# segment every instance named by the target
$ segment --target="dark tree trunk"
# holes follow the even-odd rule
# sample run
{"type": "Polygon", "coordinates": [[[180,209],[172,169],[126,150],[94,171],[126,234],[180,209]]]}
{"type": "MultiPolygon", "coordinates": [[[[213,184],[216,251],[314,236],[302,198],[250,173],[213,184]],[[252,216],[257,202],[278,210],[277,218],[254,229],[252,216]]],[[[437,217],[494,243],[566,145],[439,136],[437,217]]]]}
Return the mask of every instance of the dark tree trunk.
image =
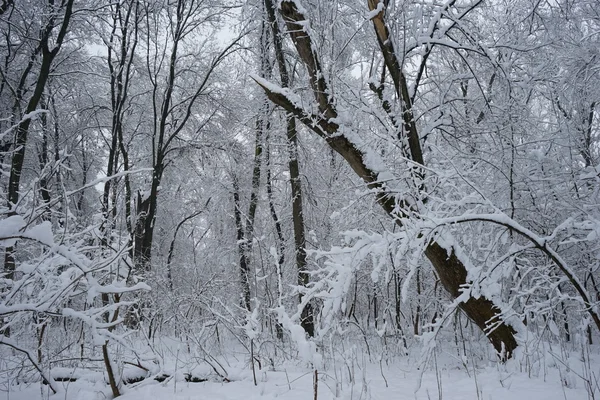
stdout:
{"type": "MultiPolygon", "coordinates": [[[[471,297],[468,301],[460,303],[461,310],[488,336],[490,341],[502,359],[506,359],[510,357],[518,345],[515,338],[516,332],[512,327],[501,322],[499,315],[499,311],[493,302],[482,296],[476,299],[471,297]],[[497,328],[490,332],[488,326],[491,322],[498,323],[497,328]]],[[[455,298],[461,295],[461,288],[467,282],[467,271],[462,262],[458,259],[453,251],[449,252],[445,249],[435,242],[431,242],[425,251],[425,254],[432,264],[443,286],[450,295],[455,298]]]]}
{"type": "MultiPolygon", "coordinates": [[[[40,51],[42,56],[40,68],[33,92],[26,106],[25,115],[32,113],[36,110],[43,97],[45,87],[50,75],[52,63],[59,51],[65,38],[73,11],[74,0],[68,0],[64,5],[63,19],[55,41],[54,48],[50,49],[49,44],[56,21],[56,15],[52,16],[45,27],[40,32],[40,44],[31,55],[29,64],[23,73],[19,87],[19,91],[25,87],[26,80],[40,51]]],[[[18,204],[20,196],[20,184],[31,121],[31,117],[21,120],[16,127],[9,180],[7,192],[8,207],[13,208],[18,204]]],[[[5,279],[11,280],[14,278],[15,264],[14,250],[12,246],[5,249],[4,265],[5,279]]],[[[12,1],[2,3],[3,11],[7,10],[12,1]]],[[[16,104],[22,100],[21,94],[17,94],[16,104]]],[[[9,330],[5,329],[4,334],[9,336],[9,330]]],[[[14,110],[21,110],[20,106],[16,106],[14,110]]]]}
{"type": "Polygon", "coordinates": [[[420,303],[421,301],[421,276],[420,269],[417,269],[416,274],[416,285],[417,297],[415,314],[413,327],[414,335],[419,335],[421,322],[420,323],[421,311],[420,303]]]}
{"type": "MultiPolygon", "coordinates": [[[[278,283],[277,285],[278,305],[281,305],[281,300],[283,296],[282,290],[283,275],[283,271],[285,260],[285,239],[283,235],[283,229],[276,210],[273,198],[274,196],[273,191],[270,155],[269,139],[267,137],[266,160],[266,187],[269,204],[270,213],[274,223],[276,232],[278,245],[277,274],[278,283]]],[[[277,337],[279,340],[283,339],[283,330],[282,326],[279,322],[275,322],[275,326],[277,337]]]]}
{"type": "Polygon", "coordinates": [[[242,221],[242,215],[240,205],[239,187],[236,180],[234,177],[233,184],[234,216],[235,220],[239,257],[240,277],[242,288],[242,299],[243,305],[249,312],[251,309],[251,297],[248,260],[247,260],[244,242],[244,229],[242,221]]]}
{"type": "MultiPolygon", "coordinates": [[[[292,213],[296,264],[298,272],[298,284],[305,287],[309,284],[309,274],[307,273],[306,250],[305,225],[304,221],[302,187],[300,176],[300,170],[298,160],[298,140],[295,116],[289,112],[286,116],[286,133],[288,142],[289,160],[288,166],[290,175],[290,181],[292,197],[292,213]]],[[[281,36],[275,13],[275,9],[272,0],[265,0],[265,6],[272,31],[276,58],[279,70],[282,87],[289,87],[289,76],[287,68],[281,40],[281,36]]],[[[301,325],[310,337],[314,336],[314,319],[312,305],[308,304],[302,312],[301,321],[301,325]]],[[[299,294],[299,301],[302,302],[303,295],[299,294]]]]}

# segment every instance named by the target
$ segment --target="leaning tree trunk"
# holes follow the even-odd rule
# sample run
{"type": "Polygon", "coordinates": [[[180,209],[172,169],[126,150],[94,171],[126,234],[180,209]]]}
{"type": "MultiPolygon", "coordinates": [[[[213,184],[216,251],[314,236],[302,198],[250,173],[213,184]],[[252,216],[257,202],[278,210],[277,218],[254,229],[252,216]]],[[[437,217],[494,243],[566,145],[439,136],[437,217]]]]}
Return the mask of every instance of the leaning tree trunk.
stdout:
{"type": "MultiPolygon", "coordinates": [[[[355,172],[376,194],[377,201],[387,214],[398,224],[402,225],[394,194],[389,191],[379,178],[377,172],[368,166],[365,160],[367,155],[339,131],[339,126],[331,121],[337,117],[337,112],[329,93],[319,59],[314,51],[310,35],[303,29],[306,18],[298,9],[293,1],[285,0],[281,4],[280,11],[287,25],[288,30],[296,49],[308,72],[311,86],[319,111],[320,116],[312,115],[296,105],[281,91],[264,81],[257,81],[272,102],[284,108],[325,140],[329,146],[344,158],[355,172]]],[[[461,303],[460,307],[477,326],[484,331],[502,360],[509,359],[517,346],[515,331],[512,327],[501,321],[501,317],[492,301],[482,296],[477,299],[473,298],[461,303]],[[496,321],[495,329],[490,332],[487,328],[491,321],[496,321]]],[[[456,254],[454,247],[445,248],[433,239],[425,248],[425,255],[429,259],[447,292],[456,299],[461,295],[463,286],[468,284],[466,267],[456,254]]],[[[391,72],[399,96],[404,102],[403,123],[409,136],[409,146],[414,162],[422,160],[416,126],[413,119],[405,80],[399,68],[391,72]]],[[[383,12],[374,18],[375,26],[387,66],[397,63],[390,40],[381,40],[380,32],[387,34],[387,28],[383,23],[383,12]]]]}

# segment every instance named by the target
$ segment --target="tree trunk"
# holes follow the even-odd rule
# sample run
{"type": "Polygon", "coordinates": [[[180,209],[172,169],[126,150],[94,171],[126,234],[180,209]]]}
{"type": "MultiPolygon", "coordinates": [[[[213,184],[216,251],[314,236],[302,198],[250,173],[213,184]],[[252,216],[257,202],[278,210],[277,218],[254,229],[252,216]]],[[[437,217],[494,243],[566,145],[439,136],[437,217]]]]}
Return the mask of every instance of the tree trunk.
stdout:
{"type": "MultiPolygon", "coordinates": [[[[286,132],[288,144],[289,158],[288,166],[290,175],[290,181],[292,197],[292,213],[296,264],[298,272],[298,284],[305,287],[309,284],[309,274],[307,273],[306,250],[305,227],[303,211],[303,200],[298,158],[298,141],[296,125],[296,121],[293,114],[288,112],[286,116],[286,132]]],[[[289,77],[287,69],[281,41],[281,37],[275,14],[275,10],[272,0],[265,0],[265,6],[272,29],[275,54],[277,60],[282,86],[289,87],[289,77]]],[[[308,304],[303,311],[301,317],[301,326],[310,337],[314,336],[314,319],[312,305],[308,304]]],[[[303,298],[302,292],[298,295],[300,304],[303,298]]]]}
{"type": "MultiPolygon", "coordinates": [[[[31,57],[30,62],[24,73],[19,86],[23,88],[34,61],[41,51],[42,56],[40,68],[33,92],[27,104],[25,111],[25,116],[35,111],[42,99],[45,88],[50,75],[52,63],[59,51],[65,38],[73,11],[74,0],[68,0],[64,5],[63,19],[58,33],[54,42],[54,48],[50,49],[49,45],[55,25],[55,16],[51,17],[48,23],[40,32],[40,42],[31,57]]],[[[20,196],[20,184],[26,150],[31,118],[25,118],[20,121],[15,129],[14,149],[12,156],[7,195],[8,208],[11,209],[18,204],[20,196]]],[[[5,249],[4,264],[4,278],[10,280],[14,279],[15,264],[14,247],[10,246],[5,249]]],[[[3,2],[2,11],[7,10],[12,1],[3,2]]],[[[7,328],[2,333],[8,337],[11,329],[7,328]]],[[[20,94],[16,99],[18,103],[21,99],[20,94]]],[[[20,107],[15,107],[15,110],[20,110],[20,107]]]]}
{"type": "MultiPolygon", "coordinates": [[[[283,273],[285,258],[285,239],[283,235],[283,229],[277,213],[273,199],[272,176],[271,169],[269,140],[267,136],[266,144],[267,142],[265,165],[266,163],[266,187],[269,205],[270,213],[274,223],[277,236],[278,249],[277,270],[277,276],[278,282],[277,286],[278,306],[280,306],[283,295],[282,291],[283,273]]],[[[277,337],[279,340],[283,339],[283,330],[282,326],[279,322],[275,322],[275,326],[277,337]]]]}
{"type": "Polygon", "coordinates": [[[244,244],[244,227],[242,221],[242,215],[240,205],[239,187],[237,181],[234,176],[233,185],[234,215],[236,227],[237,239],[239,256],[240,278],[242,289],[242,302],[244,307],[249,311],[251,310],[251,295],[249,273],[249,267],[244,244]]]}
{"type": "MultiPolygon", "coordinates": [[[[288,1],[282,1],[280,11],[287,23],[288,31],[299,55],[308,70],[311,85],[319,110],[320,116],[310,115],[290,101],[284,94],[258,82],[262,86],[270,100],[296,116],[310,129],[326,140],[329,145],[344,158],[355,172],[376,195],[376,199],[380,205],[396,224],[401,225],[403,215],[399,214],[395,195],[390,193],[378,177],[378,173],[367,166],[365,160],[366,155],[347,138],[339,133],[339,126],[330,120],[338,116],[330,96],[321,67],[309,34],[302,27],[306,18],[296,7],[295,3],[288,1]]],[[[510,358],[517,345],[514,329],[499,320],[496,329],[490,332],[487,330],[488,324],[501,318],[493,302],[483,296],[476,299],[472,298],[460,304],[460,307],[477,326],[485,332],[502,360],[510,358]]],[[[446,249],[442,247],[435,241],[430,241],[425,250],[425,255],[429,259],[447,292],[454,298],[460,297],[463,286],[468,284],[466,267],[456,255],[454,248],[446,249]]],[[[403,115],[405,124],[416,129],[409,107],[403,115]]],[[[383,12],[373,19],[383,25],[376,26],[377,34],[382,26],[387,30],[383,22],[383,12]]],[[[413,156],[419,159],[420,143],[410,142],[412,152],[414,146],[418,145],[413,156]]],[[[380,40],[380,44],[392,43],[380,40]]],[[[400,81],[401,94],[404,85],[400,81]]],[[[405,100],[405,108],[411,104],[405,100]]],[[[389,54],[384,54],[387,62],[389,54]]],[[[401,74],[399,79],[405,78],[401,74]]],[[[398,71],[394,71],[397,77],[398,71]]]]}
{"type": "MultiPolygon", "coordinates": [[[[491,300],[482,296],[478,298],[471,298],[466,302],[461,303],[459,306],[464,313],[485,333],[503,361],[509,358],[518,345],[515,338],[516,332],[512,327],[504,323],[499,323],[496,329],[490,332],[487,328],[490,322],[495,322],[500,320],[498,309],[491,300]]],[[[435,242],[431,242],[425,250],[425,254],[433,266],[443,286],[450,295],[455,298],[461,295],[461,287],[467,283],[467,272],[465,266],[456,256],[454,251],[449,252],[445,249],[435,242]]]]}

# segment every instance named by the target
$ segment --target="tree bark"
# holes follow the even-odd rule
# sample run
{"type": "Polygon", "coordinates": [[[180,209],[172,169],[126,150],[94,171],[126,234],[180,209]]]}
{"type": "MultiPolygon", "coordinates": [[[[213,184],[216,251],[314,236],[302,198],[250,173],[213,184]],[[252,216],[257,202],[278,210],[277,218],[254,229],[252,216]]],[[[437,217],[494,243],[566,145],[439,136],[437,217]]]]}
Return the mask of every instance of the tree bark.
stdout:
{"type": "MultiPolygon", "coordinates": [[[[344,158],[355,172],[376,195],[377,201],[387,214],[394,219],[396,224],[401,225],[403,215],[399,215],[396,198],[378,178],[378,173],[367,166],[365,162],[365,154],[343,135],[339,133],[339,126],[331,121],[337,114],[326,85],[323,73],[309,35],[304,29],[302,23],[306,18],[296,7],[295,2],[283,0],[280,10],[297,51],[305,65],[310,76],[314,95],[319,107],[320,116],[310,115],[290,101],[285,95],[259,82],[272,102],[280,106],[297,117],[310,129],[326,140],[330,147],[344,158]]],[[[510,358],[517,345],[514,328],[503,322],[492,301],[482,296],[476,299],[471,298],[459,306],[477,326],[484,331],[502,360],[510,358]],[[498,321],[493,332],[487,329],[489,323],[498,321]]],[[[461,295],[463,286],[468,284],[466,267],[457,256],[453,248],[446,250],[433,239],[425,248],[425,255],[429,259],[447,292],[455,299],[461,295]]],[[[415,124],[411,116],[407,123],[415,124]]]]}
{"type": "Polygon", "coordinates": [[[242,217],[238,183],[234,176],[233,183],[234,215],[236,227],[237,238],[239,257],[240,275],[240,279],[242,287],[242,299],[243,305],[249,312],[251,309],[251,295],[249,273],[249,264],[248,262],[244,244],[244,227],[242,221],[242,217]]]}
{"type": "MultiPolygon", "coordinates": [[[[303,210],[303,201],[302,188],[298,158],[298,140],[295,116],[288,112],[286,116],[286,133],[288,144],[289,159],[288,166],[290,176],[290,180],[292,199],[292,214],[296,265],[298,273],[298,284],[305,287],[309,284],[309,275],[307,272],[306,249],[305,226],[303,210]]],[[[282,87],[289,87],[289,77],[282,45],[280,32],[276,18],[274,6],[272,0],[265,0],[265,6],[273,34],[273,40],[275,51],[282,87]]],[[[314,336],[314,319],[312,305],[308,304],[303,311],[301,317],[301,326],[310,337],[314,336]]],[[[298,295],[300,304],[303,298],[302,292],[298,295]]]]}
{"type": "MultiPolygon", "coordinates": [[[[25,87],[26,79],[30,72],[34,62],[40,52],[42,56],[40,68],[33,92],[27,104],[25,111],[26,116],[36,110],[43,97],[44,91],[50,75],[52,64],[61,47],[66,36],[73,11],[74,0],[68,0],[64,5],[64,12],[62,21],[55,41],[54,48],[50,49],[50,41],[56,22],[56,15],[52,15],[44,28],[40,30],[40,42],[32,54],[28,65],[23,73],[19,86],[20,90],[25,87]]],[[[19,122],[15,132],[14,145],[7,194],[7,201],[9,209],[17,206],[20,196],[20,183],[25,157],[31,118],[24,118],[19,122]]],[[[4,261],[4,277],[10,281],[14,278],[15,265],[14,246],[5,248],[4,261]]],[[[3,1],[2,6],[2,13],[6,11],[13,1],[3,1]]],[[[20,110],[19,103],[22,99],[20,93],[16,100],[14,110],[20,110]]],[[[7,328],[1,333],[8,337],[11,329],[7,328]]]]}

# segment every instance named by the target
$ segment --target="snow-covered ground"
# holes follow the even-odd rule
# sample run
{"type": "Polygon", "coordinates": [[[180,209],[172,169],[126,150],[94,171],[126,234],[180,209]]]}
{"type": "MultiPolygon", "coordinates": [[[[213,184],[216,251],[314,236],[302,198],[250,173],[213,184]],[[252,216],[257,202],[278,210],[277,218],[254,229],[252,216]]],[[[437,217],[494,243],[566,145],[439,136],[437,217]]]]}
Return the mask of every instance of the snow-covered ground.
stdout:
{"type": "MultiPolygon", "coordinates": [[[[582,387],[571,389],[562,386],[558,375],[541,379],[529,379],[526,374],[502,374],[491,368],[479,372],[476,380],[460,370],[441,371],[439,388],[434,373],[427,373],[423,376],[421,388],[417,390],[420,374],[416,371],[408,372],[400,367],[385,368],[384,373],[388,388],[376,365],[367,369],[365,383],[359,382],[354,385],[346,383],[335,397],[335,380],[321,376],[318,388],[318,399],[382,399],[441,399],[455,400],[478,399],[550,400],[568,399],[572,400],[588,398],[586,391],[582,387]]],[[[158,384],[145,385],[128,392],[123,396],[123,400],[166,399],[190,400],[195,399],[231,400],[276,399],[304,400],[314,398],[313,385],[313,374],[309,372],[303,375],[297,372],[288,375],[291,382],[288,387],[285,372],[276,371],[263,374],[257,386],[253,385],[252,377],[248,374],[240,381],[228,383],[218,383],[178,384],[176,390],[172,384],[165,386],[158,384]]],[[[95,399],[100,397],[86,397],[90,399],[95,399]]]]}
{"type": "MultiPolygon", "coordinates": [[[[338,360],[323,371],[318,371],[318,400],[341,399],[356,400],[365,399],[382,400],[389,399],[406,400],[420,399],[469,400],[575,400],[592,398],[583,376],[591,377],[593,381],[600,376],[600,364],[597,357],[592,357],[593,362],[584,363],[574,354],[564,364],[550,355],[531,363],[523,356],[502,366],[487,360],[487,366],[480,366],[475,369],[447,353],[441,352],[423,374],[418,367],[418,363],[410,359],[399,359],[389,365],[356,360],[363,356],[338,360]],[[589,369],[586,374],[584,367],[589,369]]],[[[287,362],[283,365],[256,370],[257,383],[255,387],[252,372],[246,361],[239,357],[234,357],[227,366],[229,382],[224,382],[212,373],[207,365],[190,368],[188,361],[177,366],[172,359],[166,372],[176,371],[177,383],[174,378],[161,382],[149,379],[122,387],[122,400],[232,400],[277,399],[301,400],[314,399],[314,370],[300,363],[287,362]],[[184,378],[186,370],[209,378],[207,382],[194,383],[186,382],[184,378]]],[[[40,384],[1,386],[0,399],[13,400],[61,399],[70,400],[104,400],[112,397],[109,387],[98,375],[77,373],[77,382],[58,382],[63,391],[55,395],[49,395],[47,386],[40,388],[40,384]]],[[[592,382],[595,398],[600,396],[598,382],[592,382]]]]}

